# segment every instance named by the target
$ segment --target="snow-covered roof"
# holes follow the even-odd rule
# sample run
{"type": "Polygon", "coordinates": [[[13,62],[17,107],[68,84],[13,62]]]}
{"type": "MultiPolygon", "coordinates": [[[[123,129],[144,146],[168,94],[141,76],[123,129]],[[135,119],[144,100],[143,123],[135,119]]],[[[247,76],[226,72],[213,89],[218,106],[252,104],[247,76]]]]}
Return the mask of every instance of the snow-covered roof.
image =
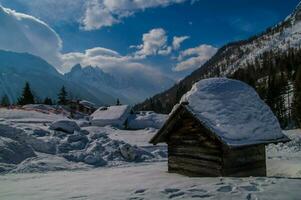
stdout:
{"type": "Polygon", "coordinates": [[[81,100],[79,103],[84,106],[90,108],[96,108],[96,105],[93,103],[89,101],[85,100],[81,100]]]}
{"type": "Polygon", "coordinates": [[[131,108],[129,105],[123,105],[119,106],[116,106],[102,107],[98,109],[91,115],[91,119],[92,125],[103,126],[109,125],[118,126],[122,126],[130,114],[131,108]]]}
{"type": "Polygon", "coordinates": [[[266,143],[283,142],[288,141],[288,138],[283,134],[278,121],[270,109],[260,98],[253,88],[242,82],[224,78],[213,78],[199,81],[193,86],[191,90],[182,97],[181,102],[184,107],[200,121],[200,123],[208,129],[224,143],[230,146],[242,146],[266,143]]]}

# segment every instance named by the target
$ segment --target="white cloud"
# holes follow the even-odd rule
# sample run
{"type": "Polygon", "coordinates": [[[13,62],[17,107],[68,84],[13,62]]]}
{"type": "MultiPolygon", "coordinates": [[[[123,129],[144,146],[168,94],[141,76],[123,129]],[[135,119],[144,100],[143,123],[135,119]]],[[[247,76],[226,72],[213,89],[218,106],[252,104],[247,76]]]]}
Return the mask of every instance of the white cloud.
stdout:
{"type": "MultiPolygon", "coordinates": [[[[117,52],[106,48],[98,47],[86,50],[84,53],[78,52],[73,52],[65,54],[61,54],[62,42],[57,33],[44,22],[34,17],[11,10],[6,8],[0,7],[0,20],[1,24],[0,35],[0,49],[8,50],[18,52],[27,52],[41,57],[57,68],[60,72],[67,72],[73,66],[79,63],[85,66],[91,65],[100,67],[105,71],[115,75],[118,74],[122,77],[125,74],[136,74],[138,77],[141,73],[144,78],[148,79],[154,74],[162,75],[160,71],[142,63],[147,56],[156,55],[170,55],[171,53],[180,49],[182,43],[190,37],[188,36],[174,36],[171,44],[169,44],[167,34],[165,30],[161,28],[153,29],[143,35],[141,45],[135,46],[136,52],[130,55],[121,55],[117,52]]],[[[177,59],[179,63],[173,68],[173,71],[181,71],[189,69],[194,69],[201,66],[205,62],[215,53],[217,49],[209,45],[200,45],[202,46],[181,51],[177,59]]],[[[108,2],[104,1],[109,9],[115,9],[116,5],[113,1],[108,2]]],[[[131,9],[133,5],[127,6],[120,4],[131,9]]],[[[121,2],[128,4],[126,0],[121,2]]]]}
{"type": "Polygon", "coordinates": [[[92,30],[100,28],[106,26],[110,26],[114,24],[119,22],[119,20],[115,18],[109,10],[108,8],[107,8],[103,5],[97,0],[94,0],[89,2],[82,21],[83,27],[83,29],[88,30],[92,30]]]}
{"type": "Polygon", "coordinates": [[[179,37],[175,36],[174,38],[173,36],[173,41],[172,45],[174,50],[176,50],[180,49],[182,43],[186,40],[190,38],[189,36],[181,36],[179,37]]]}
{"type": "MultiPolygon", "coordinates": [[[[82,19],[87,7],[86,3],[91,0],[9,0],[15,4],[17,8],[21,8],[22,10],[26,10],[26,13],[31,14],[29,15],[35,16],[42,20],[52,24],[57,23],[70,23],[79,22],[79,19],[82,19]]],[[[8,0],[0,0],[0,3],[8,1],[8,0]]]]}
{"type": "Polygon", "coordinates": [[[144,58],[144,57],[152,55],[166,55],[170,53],[171,51],[171,47],[170,49],[167,45],[168,38],[164,29],[161,28],[151,29],[148,33],[143,34],[143,39],[142,37],[143,43],[144,44],[139,45],[136,47],[138,50],[139,51],[135,52],[135,56],[144,58]]]}
{"type": "Polygon", "coordinates": [[[53,29],[50,28],[47,24],[36,18],[31,16],[16,12],[10,9],[4,8],[0,6],[0,21],[1,25],[0,32],[0,49],[11,51],[20,52],[27,52],[32,54],[43,58],[55,66],[60,66],[60,51],[62,46],[62,42],[60,38],[53,29]]]}
{"type": "Polygon", "coordinates": [[[68,71],[76,64],[80,64],[85,67],[88,66],[92,66],[101,68],[104,72],[109,73],[117,78],[135,81],[143,86],[149,85],[153,85],[154,81],[160,82],[164,82],[166,78],[160,71],[155,69],[136,60],[132,57],[128,56],[123,56],[109,49],[97,47],[98,48],[89,49],[82,53],[74,52],[62,55],[62,58],[64,63],[63,67],[68,71]]]}
{"type": "Polygon", "coordinates": [[[161,28],[156,28],[151,30],[147,33],[143,34],[142,42],[144,42],[142,44],[135,46],[130,46],[130,48],[135,48],[138,50],[133,55],[137,58],[145,58],[148,56],[161,55],[165,56],[171,54],[173,50],[174,51],[178,50],[181,46],[181,45],[185,40],[189,39],[189,36],[181,36],[177,37],[177,36],[173,37],[173,40],[171,45],[168,44],[168,38],[167,34],[165,30],[161,28]]]}
{"type": "Polygon", "coordinates": [[[24,8],[30,15],[36,16],[48,22],[53,24],[59,22],[69,23],[72,22],[79,22],[84,30],[93,30],[114,25],[114,24],[119,23],[125,18],[132,15],[137,12],[142,11],[146,9],[160,7],[165,7],[173,4],[177,4],[182,3],[186,1],[192,1],[190,0],[10,0],[16,3],[20,6],[24,8]]]}
{"type": "Polygon", "coordinates": [[[138,11],[142,11],[149,8],[162,7],[168,6],[172,4],[176,4],[184,2],[188,0],[88,0],[91,2],[86,5],[88,5],[84,16],[85,16],[82,22],[85,29],[88,30],[98,29],[106,26],[110,26],[114,24],[119,23],[122,19],[131,15],[138,11]]]}
{"type": "Polygon", "coordinates": [[[214,47],[210,45],[201,45],[199,46],[194,48],[190,48],[181,52],[178,58],[179,63],[173,68],[173,71],[179,72],[180,71],[191,70],[196,69],[200,67],[207,61],[217,52],[217,48],[214,47]]]}

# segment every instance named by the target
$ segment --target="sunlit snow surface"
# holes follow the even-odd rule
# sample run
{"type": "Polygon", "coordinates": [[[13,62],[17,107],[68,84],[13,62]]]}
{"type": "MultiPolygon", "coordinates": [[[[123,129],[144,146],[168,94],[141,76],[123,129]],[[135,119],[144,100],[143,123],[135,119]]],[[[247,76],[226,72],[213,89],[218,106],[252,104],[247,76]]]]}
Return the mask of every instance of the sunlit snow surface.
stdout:
{"type": "MultiPolygon", "coordinates": [[[[300,199],[301,193],[301,130],[284,131],[293,140],[287,144],[269,145],[267,148],[267,162],[268,178],[259,178],[255,177],[245,178],[190,178],[180,175],[167,173],[167,163],[166,159],[157,159],[139,163],[125,162],[120,165],[108,165],[103,167],[95,168],[82,163],[69,162],[57,155],[38,153],[38,157],[27,162],[34,166],[37,162],[46,163],[40,173],[12,173],[0,176],[0,199],[7,200],[54,200],[72,199],[89,200],[112,199],[213,199],[245,199],[249,200],[256,199],[300,199]]],[[[149,139],[153,137],[157,130],[152,128],[134,131],[122,130],[110,127],[83,127],[93,135],[99,133],[107,134],[111,139],[118,140],[147,149],[161,149],[167,148],[164,146],[154,147],[148,143],[149,139]]],[[[29,117],[35,118],[37,116],[52,121],[65,118],[59,115],[46,115],[43,117],[38,113],[26,112],[10,114],[5,110],[0,109],[0,114],[11,119],[16,118],[23,119],[29,117]]],[[[25,129],[43,129],[47,130],[45,123],[26,123],[7,120],[5,121],[12,126],[25,129]]],[[[21,165],[20,168],[25,167],[26,170],[26,165],[21,165]]],[[[21,168],[18,172],[22,172],[21,168]]]]}
{"type": "Polygon", "coordinates": [[[77,199],[86,200],[115,199],[275,199],[300,199],[300,194],[301,180],[296,179],[276,178],[258,178],[254,177],[248,178],[190,178],[175,174],[171,174],[167,173],[167,167],[165,162],[142,165],[144,164],[123,167],[105,168],[86,171],[67,172],[61,172],[42,174],[28,174],[8,175],[0,177],[0,199],[11,200],[21,199],[26,200],[44,200],[77,199]]]}

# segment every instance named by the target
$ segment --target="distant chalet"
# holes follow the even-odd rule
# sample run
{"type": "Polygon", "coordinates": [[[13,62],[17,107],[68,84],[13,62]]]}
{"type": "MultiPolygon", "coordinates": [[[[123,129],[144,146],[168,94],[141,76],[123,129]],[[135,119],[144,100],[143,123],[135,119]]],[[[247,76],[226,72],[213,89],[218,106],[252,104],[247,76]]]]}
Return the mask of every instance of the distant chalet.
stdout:
{"type": "Polygon", "coordinates": [[[290,140],[283,134],[278,121],[268,106],[264,103],[253,89],[249,86],[239,81],[222,78],[215,78],[200,81],[193,86],[192,90],[183,96],[179,105],[175,106],[167,121],[155,136],[151,139],[150,143],[155,144],[166,142],[168,145],[168,171],[189,176],[214,177],[221,176],[243,177],[252,176],[266,176],[266,164],[265,145],[271,143],[286,142],[290,140]]]}

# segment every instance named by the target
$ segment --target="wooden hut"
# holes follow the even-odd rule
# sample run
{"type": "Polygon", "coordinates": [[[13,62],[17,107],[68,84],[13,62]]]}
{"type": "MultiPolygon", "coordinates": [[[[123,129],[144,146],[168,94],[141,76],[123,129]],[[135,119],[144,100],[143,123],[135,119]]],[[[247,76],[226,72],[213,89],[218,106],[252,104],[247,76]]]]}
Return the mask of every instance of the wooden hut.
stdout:
{"type": "Polygon", "coordinates": [[[279,124],[276,118],[268,107],[258,96],[254,90],[242,82],[228,79],[207,79],[199,82],[193,86],[192,90],[183,97],[180,104],[175,107],[164,125],[155,136],[151,139],[150,143],[155,144],[164,142],[168,144],[168,171],[189,176],[211,177],[222,176],[244,177],[249,176],[266,176],[266,164],[265,145],[270,143],[285,142],[289,140],[282,132],[279,124]]]}

